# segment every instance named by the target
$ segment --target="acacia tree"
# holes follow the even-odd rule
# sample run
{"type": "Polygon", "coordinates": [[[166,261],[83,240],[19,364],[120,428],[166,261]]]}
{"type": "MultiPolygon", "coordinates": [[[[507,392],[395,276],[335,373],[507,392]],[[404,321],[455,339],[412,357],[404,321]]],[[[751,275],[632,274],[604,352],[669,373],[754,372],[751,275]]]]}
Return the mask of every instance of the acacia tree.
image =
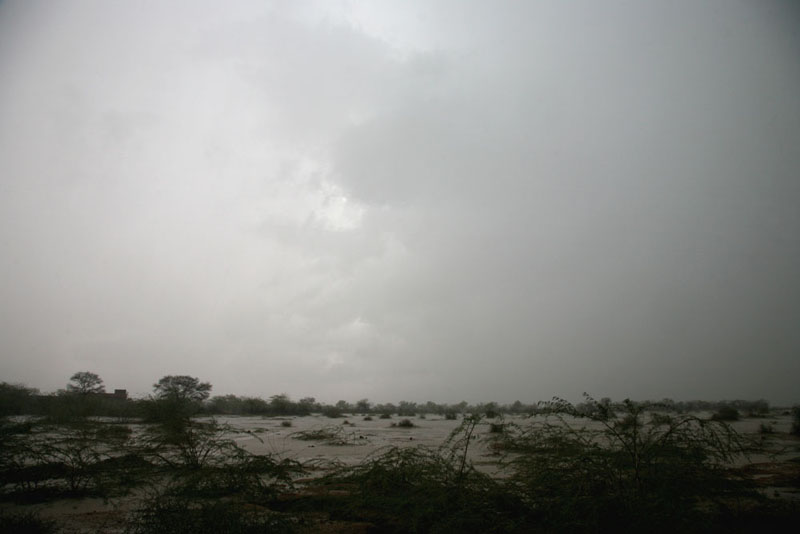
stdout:
{"type": "Polygon", "coordinates": [[[211,383],[205,382],[200,382],[198,378],[192,377],[185,375],[169,375],[162,378],[153,386],[156,398],[160,400],[170,400],[184,402],[201,402],[205,400],[209,397],[212,387],[211,383]]]}
{"type": "Polygon", "coordinates": [[[86,371],[83,371],[73,374],[67,387],[67,392],[75,393],[83,395],[105,393],[105,388],[102,380],[97,374],[86,371]]]}
{"type": "Polygon", "coordinates": [[[200,411],[202,402],[209,397],[212,386],[207,382],[200,382],[197,378],[184,375],[168,375],[160,379],[154,386],[154,394],[150,402],[146,404],[147,418],[155,422],[165,422],[180,427],[188,423],[189,419],[200,411]]]}
{"type": "Polygon", "coordinates": [[[147,429],[143,437],[143,451],[157,460],[173,467],[200,468],[217,459],[222,458],[239,450],[233,441],[223,436],[231,430],[227,426],[218,424],[215,420],[201,421],[192,418],[201,410],[201,403],[209,397],[212,387],[209,382],[202,382],[197,378],[185,375],[169,375],[162,377],[154,386],[154,396],[149,405],[149,419],[157,424],[147,429]]]}

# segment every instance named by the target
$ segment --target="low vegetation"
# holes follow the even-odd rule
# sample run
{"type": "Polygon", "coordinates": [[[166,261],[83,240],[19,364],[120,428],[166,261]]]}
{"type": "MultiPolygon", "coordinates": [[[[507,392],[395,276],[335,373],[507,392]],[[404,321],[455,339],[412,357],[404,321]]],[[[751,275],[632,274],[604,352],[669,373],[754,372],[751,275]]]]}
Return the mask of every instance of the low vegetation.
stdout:
{"type": "Polygon", "coordinates": [[[235,501],[201,501],[172,496],[165,497],[160,495],[146,499],[139,508],[131,516],[124,534],[215,534],[226,533],[237,534],[290,533],[295,532],[291,518],[259,506],[235,501]]]}
{"type": "Polygon", "coordinates": [[[719,407],[716,412],[712,416],[712,420],[719,421],[736,421],[740,419],[740,414],[738,410],[732,406],[724,405],[719,407]]]}
{"type": "Polygon", "coordinates": [[[58,526],[55,521],[42,519],[40,516],[32,512],[11,513],[0,511],[0,532],[6,533],[45,534],[56,534],[59,530],[58,526]]]}
{"type": "Polygon", "coordinates": [[[356,445],[362,445],[368,442],[365,437],[360,435],[355,432],[348,432],[341,426],[326,426],[326,427],[307,430],[294,433],[291,436],[295,439],[307,441],[320,441],[327,445],[339,446],[356,445]]]}
{"type": "Polygon", "coordinates": [[[615,527],[627,531],[643,531],[657,527],[666,531],[687,531],[716,515],[720,516],[738,512],[735,508],[742,498],[756,499],[757,495],[748,481],[733,475],[729,468],[737,458],[747,453],[748,445],[726,424],[718,420],[708,421],[690,415],[674,416],[648,412],[646,405],[626,401],[620,405],[614,406],[588,399],[591,410],[578,410],[570,404],[559,400],[544,405],[544,411],[527,425],[508,427],[503,443],[511,484],[536,511],[542,523],[556,529],[612,531],[615,527]]]}
{"type": "Polygon", "coordinates": [[[416,426],[411,420],[407,419],[403,419],[398,422],[394,423],[391,423],[391,427],[406,428],[413,428],[416,426]]]}
{"type": "MultiPolygon", "coordinates": [[[[332,524],[381,532],[707,532],[775,530],[796,523],[800,513],[796,505],[764,494],[746,467],[746,456],[781,433],[772,422],[760,424],[760,440],[743,438],[730,427],[731,414],[762,417],[764,404],[718,403],[711,417],[684,413],[669,403],[614,402],[589,398],[576,405],[557,399],[534,406],[496,404],[440,406],[400,402],[400,406],[372,405],[364,398],[351,407],[341,400],[331,408],[340,413],[382,414],[438,414],[449,420],[466,413],[441,447],[404,446],[380,449],[356,465],[305,465],[268,454],[252,454],[238,445],[234,437],[243,433],[213,418],[210,406],[231,408],[240,397],[210,398],[211,385],[187,376],[162,377],[147,400],[119,401],[101,393],[102,381],[90,372],[74,374],[71,389],[42,402],[36,390],[4,384],[0,388],[0,462],[1,498],[17,503],[15,511],[0,514],[0,532],[58,532],[60,526],[25,511],[25,504],[66,498],[140,496],[122,527],[129,534],[200,532],[317,532],[332,524]],[[489,476],[470,462],[470,449],[483,440],[501,476],[489,476]],[[91,416],[108,407],[138,416],[100,420],[91,416]]],[[[290,438],[329,445],[359,445],[370,441],[346,422],[292,433],[290,438]]],[[[283,394],[263,403],[249,402],[250,409],[281,411],[283,416],[324,408],[310,398],[295,403],[283,394]]],[[[403,417],[391,426],[413,429],[413,420],[403,417]]],[[[800,408],[793,409],[794,433],[800,428],[800,408]]]]}

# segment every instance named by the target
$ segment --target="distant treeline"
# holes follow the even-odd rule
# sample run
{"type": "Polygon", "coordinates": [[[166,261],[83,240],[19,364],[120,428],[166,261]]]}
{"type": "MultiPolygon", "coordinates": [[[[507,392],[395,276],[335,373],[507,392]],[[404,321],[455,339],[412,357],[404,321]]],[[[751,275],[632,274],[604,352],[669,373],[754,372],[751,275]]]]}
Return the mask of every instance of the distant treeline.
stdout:
{"type": "MultiPolygon", "coordinates": [[[[278,394],[265,399],[258,397],[229,395],[208,397],[196,400],[195,415],[235,415],[298,416],[320,413],[334,418],[347,414],[382,414],[408,417],[427,415],[450,416],[460,414],[482,414],[490,417],[502,414],[534,414],[541,412],[541,403],[524,403],[519,400],[509,404],[491,402],[472,404],[463,401],[453,404],[428,402],[420,403],[404,400],[397,403],[372,403],[367,398],[352,402],[340,400],[334,404],[321,403],[311,396],[294,401],[287,394],[278,394]]],[[[150,418],[153,410],[153,398],[135,399],[116,398],[103,393],[102,383],[97,376],[98,385],[94,391],[80,390],[73,386],[53,394],[40,394],[39,390],[18,384],[0,383],[0,416],[21,415],[37,415],[57,419],[79,416],[104,416],[126,418],[150,418]]],[[[699,401],[679,401],[664,399],[642,403],[654,410],[676,413],[734,411],[746,416],[762,416],[769,412],[770,406],[767,400],[699,401]]],[[[597,403],[576,404],[576,409],[587,414],[596,409],[597,403]]],[[[598,404],[612,406],[618,404],[604,397],[598,404]]],[[[209,392],[210,384],[205,383],[209,392]]]]}

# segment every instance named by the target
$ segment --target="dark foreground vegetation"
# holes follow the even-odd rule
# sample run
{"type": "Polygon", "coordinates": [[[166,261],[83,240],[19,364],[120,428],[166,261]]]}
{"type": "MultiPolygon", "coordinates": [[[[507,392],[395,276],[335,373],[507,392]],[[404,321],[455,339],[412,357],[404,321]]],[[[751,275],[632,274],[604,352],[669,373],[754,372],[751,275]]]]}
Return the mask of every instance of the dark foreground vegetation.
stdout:
{"type": "MultiPolygon", "coordinates": [[[[96,497],[129,504],[102,524],[86,525],[86,532],[120,531],[129,533],[394,532],[761,532],[795,528],[800,518],[797,502],[765,492],[746,459],[748,455],[761,455],[774,430],[756,437],[737,434],[727,422],[734,416],[766,416],[770,409],[762,402],[703,406],[715,415],[701,418],[671,404],[599,401],[588,397],[579,406],[558,400],[526,407],[511,418],[502,415],[509,407],[482,405],[469,414],[463,406],[441,406],[438,412],[407,403],[396,406],[345,405],[329,407],[338,413],[366,413],[405,417],[426,412],[461,421],[441,447],[393,447],[379,450],[357,465],[307,465],[270,455],[253,455],[235,443],[231,429],[206,416],[222,403],[210,398],[211,385],[186,376],[166,376],[156,383],[151,398],[135,401],[103,397],[102,382],[84,374],[72,390],[45,398],[28,389],[4,384],[0,388],[0,491],[0,532],[58,532],[64,526],[33,513],[39,503],[96,497]],[[486,439],[497,463],[497,475],[485,474],[470,462],[468,452],[486,439]],[[91,417],[103,413],[112,419],[91,417]]],[[[322,412],[326,407],[307,399],[294,404],[282,395],[265,404],[301,415],[300,406],[322,412]]],[[[782,472],[782,486],[800,489],[799,469],[782,472]]],[[[800,411],[795,407],[793,431],[800,433],[800,411]]],[[[402,418],[397,427],[414,428],[412,421],[402,418]]],[[[319,439],[306,431],[295,439],[319,439]]],[[[800,455],[795,454],[793,465],[800,467],[800,455]]]]}

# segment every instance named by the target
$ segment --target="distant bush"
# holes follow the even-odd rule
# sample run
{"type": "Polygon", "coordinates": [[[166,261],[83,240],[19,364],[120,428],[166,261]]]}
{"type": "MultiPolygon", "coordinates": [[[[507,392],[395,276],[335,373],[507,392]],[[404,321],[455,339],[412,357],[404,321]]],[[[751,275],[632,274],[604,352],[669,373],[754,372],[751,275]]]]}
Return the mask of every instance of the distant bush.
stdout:
{"type": "Polygon", "coordinates": [[[774,428],[772,424],[766,423],[761,423],[759,426],[759,433],[762,434],[773,434],[774,432],[774,428]]]}
{"type": "Polygon", "coordinates": [[[384,413],[381,413],[379,417],[381,419],[391,419],[391,414],[389,413],[384,413]]]}
{"type": "Polygon", "coordinates": [[[344,416],[341,410],[335,406],[329,406],[331,405],[322,407],[322,414],[327,417],[332,418],[339,418],[344,416]]]}
{"type": "Polygon", "coordinates": [[[715,421],[735,421],[739,420],[740,416],[739,411],[735,408],[731,406],[723,405],[712,415],[711,419],[715,421]]]}
{"type": "Polygon", "coordinates": [[[0,416],[28,414],[34,413],[36,406],[36,398],[38,391],[23,385],[0,382],[0,416]]]}
{"type": "Polygon", "coordinates": [[[446,412],[445,415],[445,419],[448,420],[456,420],[457,418],[457,414],[454,412],[446,412]]]}
{"type": "Polygon", "coordinates": [[[504,424],[500,423],[490,423],[490,433],[502,433],[504,430],[504,424]]]}
{"type": "Polygon", "coordinates": [[[290,436],[296,439],[306,441],[324,441],[327,445],[340,446],[364,444],[366,443],[360,440],[354,432],[347,432],[342,426],[329,426],[323,428],[313,429],[297,432],[290,436]]]}
{"type": "Polygon", "coordinates": [[[744,409],[749,417],[764,417],[768,416],[770,411],[770,407],[768,401],[762,399],[757,401],[744,402],[742,401],[743,406],[740,408],[744,409]]]}
{"type": "Polygon", "coordinates": [[[292,422],[288,420],[286,420],[281,422],[281,426],[284,427],[292,427],[292,422]]]}
{"type": "Polygon", "coordinates": [[[373,419],[372,417],[368,415],[363,418],[363,421],[372,421],[373,419]]]}
{"type": "Polygon", "coordinates": [[[398,416],[407,417],[412,417],[416,415],[418,411],[418,407],[416,403],[407,401],[400,401],[397,407],[397,412],[398,416]]]}
{"type": "Polygon", "coordinates": [[[413,422],[408,419],[402,419],[402,420],[396,423],[392,423],[391,427],[408,428],[412,428],[416,426],[413,422]]]}

